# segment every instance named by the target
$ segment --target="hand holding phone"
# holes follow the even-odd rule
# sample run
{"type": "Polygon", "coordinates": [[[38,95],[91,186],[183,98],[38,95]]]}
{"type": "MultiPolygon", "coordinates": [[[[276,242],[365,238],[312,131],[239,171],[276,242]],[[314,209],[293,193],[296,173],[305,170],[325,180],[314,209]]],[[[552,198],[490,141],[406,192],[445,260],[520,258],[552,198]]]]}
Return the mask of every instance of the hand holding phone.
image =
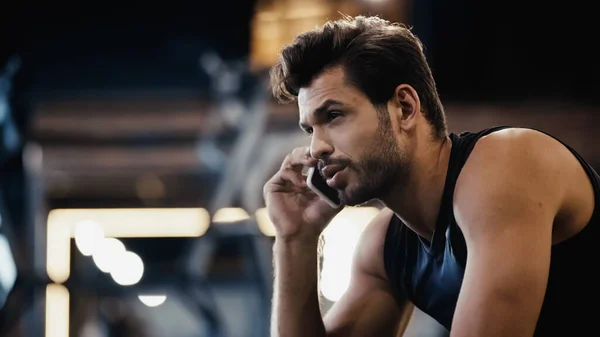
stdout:
{"type": "Polygon", "coordinates": [[[307,177],[307,186],[319,196],[323,200],[329,204],[333,208],[339,208],[341,205],[341,201],[337,190],[327,185],[326,181],[320,173],[316,167],[312,167],[308,170],[307,177]]]}
{"type": "Polygon", "coordinates": [[[310,156],[306,147],[301,147],[293,150],[284,160],[280,168],[264,186],[263,192],[269,217],[275,228],[278,239],[310,242],[314,244],[324,229],[341,209],[337,190],[329,188],[317,169],[309,169],[306,177],[303,172],[307,168],[317,166],[317,160],[310,156]]]}

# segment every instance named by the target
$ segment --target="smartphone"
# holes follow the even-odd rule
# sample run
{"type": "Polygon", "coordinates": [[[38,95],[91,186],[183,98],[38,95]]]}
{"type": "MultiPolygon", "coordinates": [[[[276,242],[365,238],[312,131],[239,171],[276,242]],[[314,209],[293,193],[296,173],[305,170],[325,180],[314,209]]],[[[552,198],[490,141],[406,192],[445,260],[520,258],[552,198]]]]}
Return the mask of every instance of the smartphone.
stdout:
{"type": "Polygon", "coordinates": [[[308,187],[318,195],[321,199],[325,201],[333,208],[339,208],[341,205],[341,201],[337,190],[327,185],[326,181],[319,171],[315,167],[311,167],[308,171],[307,176],[307,183],[308,187]]]}

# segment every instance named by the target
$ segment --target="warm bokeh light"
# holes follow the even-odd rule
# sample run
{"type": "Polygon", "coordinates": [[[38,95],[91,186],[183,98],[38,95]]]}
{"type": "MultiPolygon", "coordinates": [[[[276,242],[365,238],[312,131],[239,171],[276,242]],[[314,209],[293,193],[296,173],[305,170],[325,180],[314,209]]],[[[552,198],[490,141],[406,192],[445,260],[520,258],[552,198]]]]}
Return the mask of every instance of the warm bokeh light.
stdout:
{"type": "Polygon", "coordinates": [[[155,307],[159,306],[165,302],[167,298],[167,296],[165,295],[139,295],[138,297],[140,301],[144,304],[149,307],[155,307]]]}
{"type": "Polygon", "coordinates": [[[74,235],[76,244],[78,248],[82,255],[87,256],[91,256],[95,251],[97,247],[104,237],[104,231],[96,222],[87,220],[77,223],[75,226],[75,233],[74,235]]]}
{"type": "Polygon", "coordinates": [[[242,208],[229,207],[227,208],[222,208],[217,210],[213,216],[212,222],[216,223],[228,223],[240,221],[249,219],[249,214],[242,208]]]}
{"type": "Polygon", "coordinates": [[[49,284],[46,289],[45,325],[45,337],[65,337],[69,336],[69,292],[65,286],[56,284],[49,284]]]}
{"type": "Polygon", "coordinates": [[[255,213],[256,221],[260,231],[265,235],[271,237],[275,236],[275,229],[269,217],[267,212],[268,212],[266,208],[259,208],[255,213]]]}
{"type": "Polygon", "coordinates": [[[354,250],[363,231],[367,224],[378,214],[379,210],[374,207],[346,207],[332,220],[328,227],[324,230],[323,234],[325,242],[323,249],[323,262],[319,286],[322,295],[329,300],[335,302],[344,294],[348,287],[350,279],[351,264],[354,250]]]}
{"type": "Polygon", "coordinates": [[[128,209],[112,208],[114,209],[57,209],[50,212],[48,221],[55,221],[66,224],[88,220],[93,221],[100,225],[107,237],[193,237],[201,236],[208,228],[210,220],[208,212],[202,208],[150,208],[128,209]]]}
{"type": "Polygon", "coordinates": [[[126,249],[123,243],[119,240],[115,238],[104,238],[99,244],[92,257],[94,262],[98,268],[102,271],[106,273],[110,273],[112,269],[119,263],[119,259],[122,254],[125,253],[126,249]]]}
{"type": "Polygon", "coordinates": [[[111,269],[110,273],[113,279],[117,284],[125,286],[133,285],[139,282],[143,276],[144,270],[144,265],[142,259],[138,255],[134,253],[129,251],[125,251],[117,257],[118,263],[114,265],[111,269]]]}
{"type": "Polygon", "coordinates": [[[50,279],[56,283],[61,283],[67,280],[70,274],[70,251],[70,240],[72,235],[74,223],[67,223],[54,219],[51,212],[48,218],[47,229],[47,273],[50,279]]]}
{"type": "Polygon", "coordinates": [[[207,210],[202,208],[150,208],[128,209],[113,208],[115,209],[56,209],[49,212],[47,223],[48,232],[47,239],[47,274],[56,283],[64,283],[70,275],[70,238],[75,237],[77,233],[76,226],[83,222],[94,222],[101,228],[105,237],[198,237],[204,234],[210,225],[210,216],[207,210]]]}

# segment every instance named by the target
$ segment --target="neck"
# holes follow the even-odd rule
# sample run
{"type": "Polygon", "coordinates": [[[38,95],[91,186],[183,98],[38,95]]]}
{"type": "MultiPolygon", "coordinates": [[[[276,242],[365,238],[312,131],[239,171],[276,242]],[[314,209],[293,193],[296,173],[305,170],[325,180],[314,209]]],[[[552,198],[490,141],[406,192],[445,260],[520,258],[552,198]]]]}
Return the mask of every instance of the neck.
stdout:
{"type": "Polygon", "coordinates": [[[387,196],[381,199],[382,203],[391,210],[412,230],[427,240],[431,240],[435,230],[445,184],[452,143],[448,137],[434,142],[426,135],[418,139],[413,149],[410,175],[405,183],[393,188],[387,196]]]}

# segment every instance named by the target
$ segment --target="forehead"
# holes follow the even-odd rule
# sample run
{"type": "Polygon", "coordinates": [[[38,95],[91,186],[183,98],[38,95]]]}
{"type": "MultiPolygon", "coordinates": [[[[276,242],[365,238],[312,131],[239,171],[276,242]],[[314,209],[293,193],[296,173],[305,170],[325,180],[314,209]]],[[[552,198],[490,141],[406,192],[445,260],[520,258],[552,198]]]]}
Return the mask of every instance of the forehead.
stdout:
{"type": "Polygon", "coordinates": [[[334,100],[350,106],[358,104],[366,100],[366,96],[353,86],[348,84],[345,80],[344,72],[340,66],[327,71],[315,78],[309,86],[299,90],[298,99],[299,110],[301,119],[307,119],[313,111],[327,100],[334,100]]]}

